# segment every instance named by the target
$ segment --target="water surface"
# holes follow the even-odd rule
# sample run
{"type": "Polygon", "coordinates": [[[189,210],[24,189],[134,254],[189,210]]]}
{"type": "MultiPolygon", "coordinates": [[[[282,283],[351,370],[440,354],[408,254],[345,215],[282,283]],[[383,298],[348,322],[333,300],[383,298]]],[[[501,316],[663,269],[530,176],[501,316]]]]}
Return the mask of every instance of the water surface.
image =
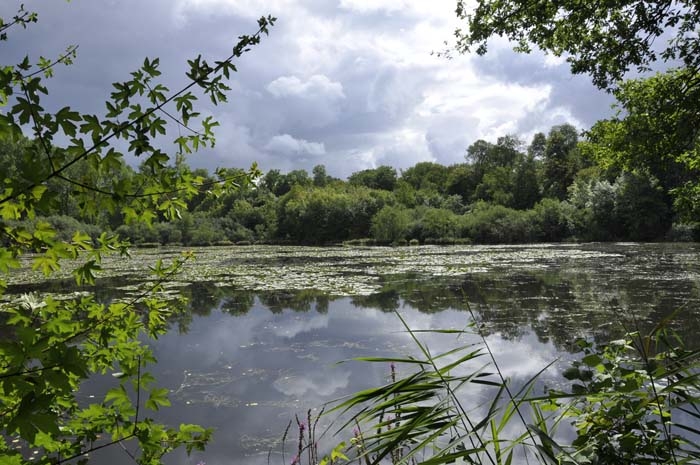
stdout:
{"type": "MultiPolygon", "coordinates": [[[[208,248],[196,251],[198,258],[171,287],[189,296],[188,312],[172,325],[172,331],[152,344],[159,363],[153,370],[161,385],[170,389],[174,407],[162,411],[162,418],[175,425],[184,421],[216,427],[215,439],[206,452],[193,455],[173,454],[165,460],[169,464],[269,463],[282,463],[280,438],[295,413],[304,417],[309,408],[317,413],[323,404],[355,391],[386,382],[390,371],[386,363],[337,363],[354,357],[416,354],[417,348],[394,312],[399,312],[412,329],[467,328],[474,320],[505,374],[517,384],[553,363],[541,380],[547,384],[563,384],[560,374],[572,357],[572,343],[578,336],[604,340],[636,328],[643,331],[677,311],[673,326],[692,345],[700,345],[697,335],[700,304],[700,246],[693,244],[561,244],[529,246],[421,247],[403,248],[342,248],[264,247],[208,248]]],[[[134,294],[146,278],[141,271],[151,260],[177,254],[177,249],[138,251],[133,261],[116,261],[106,264],[106,276],[98,284],[100,298],[107,300],[134,294]]],[[[472,332],[460,336],[420,333],[433,354],[448,350],[460,344],[484,343],[472,332]]],[[[66,290],[67,281],[36,282],[25,279],[10,287],[9,293],[66,290]]],[[[490,392],[470,386],[469,401],[474,407],[488,400],[490,392]]],[[[116,448],[99,458],[106,463],[122,463],[129,458],[116,448]]],[[[89,382],[85,394],[106,381],[102,379],[89,382]]],[[[287,446],[287,462],[294,448],[292,440],[287,446]]],[[[330,417],[319,424],[329,427],[330,417]]]]}

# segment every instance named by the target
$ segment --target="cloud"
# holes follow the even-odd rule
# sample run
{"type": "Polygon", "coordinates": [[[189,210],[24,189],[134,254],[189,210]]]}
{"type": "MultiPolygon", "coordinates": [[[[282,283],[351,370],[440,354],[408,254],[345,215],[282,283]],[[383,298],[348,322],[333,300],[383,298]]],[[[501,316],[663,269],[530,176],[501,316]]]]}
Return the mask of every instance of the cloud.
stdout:
{"type": "Polygon", "coordinates": [[[267,86],[267,90],[274,96],[279,98],[288,96],[306,98],[315,98],[320,97],[332,100],[345,98],[342,85],[341,83],[331,81],[326,75],[312,75],[305,83],[295,76],[283,76],[276,79],[267,86]]]}
{"type": "Polygon", "coordinates": [[[535,126],[540,127],[569,122],[582,128],[591,126],[596,120],[612,115],[611,105],[615,102],[612,96],[594,87],[589,77],[584,75],[572,75],[568,64],[562,58],[536,51],[530,54],[518,54],[510,50],[510,45],[501,41],[496,41],[487,55],[473,59],[474,69],[480,74],[502,82],[507,82],[529,87],[548,87],[549,93],[545,105],[534,108],[528,118],[521,118],[516,126],[522,131],[535,126]]]}
{"type": "Polygon", "coordinates": [[[310,142],[303,139],[296,139],[288,134],[283,134],[272,137],[265,147],[266,150],[283,154],[294,154],[316,156],[320,156],[325,154],[325,148],[323,143],[310,142]]]}
{"type": "Polygon", "coordinates": [[[298,317],[291,321],[286,322],[283,326],[274,326],[272,332],[277,336],[289,339],[294,338],[300,334],[311,332],[315,330],[327,328],[329,323],[329,316],[326,314],[313,314],[312,316],[303,318],[298,317]]]}
{"type": "Polygon", "coordinates": [[[350,372],[346,371],[335,370],[331,376],[323,369],[318,371],[308,371],[300,376],[287,376],[276,379],[273,383],[274,388],[286,396],[292,396],[298,398],[312,395],[316,397],[328,397],[339,391],[345,390],[349,386],[350,372]]]}
{"type": "MultiPolygon", "coordinates": [[[[386,163],[402,169],[421,160],[448,164],[462,162],[465,149],[479,137],[493,141],[502,134],[519,133],[527,140],[533,133],[569,121],[584,129],[600,118],[610,116],[611,97],[594,89],[586,76],[571,76],[567,64],[537,52],[530,55],[515,55],[505,41],[494,40],[486,57],[458,56],[449,61],[430,54],[443,48],[458,22],[452,9],[421,0],[265,0],[155,0],[145,3],[132,0],[95,2],[76,0],[70,3],[36,3],[40,22],[24,30],[11,31],[9,45],[0,49],[0,61],[13,64],[25,56],[57,56],[70,44],[80,44],[76,65],[59,69],[49,83],[50,96],[43,102],[48,109],[68,105],[80,111],[101,114],[113,82],[129,78],[129,72],[138,68],[145,56],[161,58],[162,81],[174,92],[186,84],[186,60],[200,54],[211,63],[228,55],[238,36],[256,31],[256,18],[267,13],[279,18],[269,35],[235,62],[239,72],[232,74],[229,104],[213,107],[204,96],[198,103],[203,114],[212,114],[219,123],[216,147],[190,159],[194,167],[245,166],[256,160],[262,169],[311,169],[314,164],[325,164],[330,175],[344,177],[353,172],[386,163]]],[[[12,2],[0,2],[0,13],[7,18],[16,12],[12,2]]],[[[174,123],[169,132],[177,137],[174,123]]]]}
{"type": "Polygon", "coordinates": [[[340,8],[360,13],[377,12],[396,12],[401,11],[408,6],[406,1],[392,0],[387,0],[383,1],[379,0],[341,0],[339,4],[340,8]]]}
{"type": "MultiPolygon", "coordinates": [[[[342,103],[346,97],[341,83],[330,79],[324,75],[315,74],[305,81],[295,76],[282,76],[275,79],[266,86],[266,90],[272,98],[267,105],[268,111],[274,113],[274,118],[281,118],[286,128],[279,128],[291,132],[298,132],[325,127],[337,121],[341,113],[342,103]]],[[[316,132],[306,133],[315,136],[316,132]]]]}
{"type": "Polygon", "coordinates": [[[295,0],[267,0],[263,2],[256,0],[176,0],[174,10],[177,19],[182,22],[186,22],[191,16],[206,12],[207,14],[228,15],[242,17],[249,19],[254,19],[271,14],[278,14],[289,10],[294,7],[295,0]]]}

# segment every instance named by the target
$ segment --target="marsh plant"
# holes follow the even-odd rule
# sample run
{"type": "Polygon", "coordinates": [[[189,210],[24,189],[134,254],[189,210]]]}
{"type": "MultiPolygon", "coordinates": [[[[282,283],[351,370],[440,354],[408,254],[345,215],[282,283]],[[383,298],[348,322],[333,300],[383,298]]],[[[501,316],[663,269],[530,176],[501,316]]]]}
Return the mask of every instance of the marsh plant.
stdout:
{"type": "MultiPolygon", "coordinates": [[[[337,442],[331,453],[320,460],[315,436],[318,419],[313,424],[313,434],[299,422],[299,450],[292,463],[296,465],[308,457],[308,463],[373,465],[378,463],[435,465],[468,463],[497,465],[517,463],[594,464],[668,464],[699,463],[700,411],[698,407],[698,350],[690,350],[662,323],[646,335],[630,331],[622,338],[601,345],[582,338],[574,343],[579,355],[564,372],[557,389],[546,387],[542,375],[552,364],[517,386],[505,378],[487,340],[482,337],[478,343],[464,344],[442,353],[433,353],[420,339],[421,331],[413,329],[398,315],[418,350],[418,356],[402,358],[362,357],[358,361],[387,364],[391,369],[387,384],[358,392],[339,402],[326,413],[345,420],[329,428],[341,436],[352,430],[350,441],[337,442]]],[[[464,330],[429,330],[447,336],[460,336],[464,330]]],[[[467,332],[479,331],[474,324],[467,332]]]]}

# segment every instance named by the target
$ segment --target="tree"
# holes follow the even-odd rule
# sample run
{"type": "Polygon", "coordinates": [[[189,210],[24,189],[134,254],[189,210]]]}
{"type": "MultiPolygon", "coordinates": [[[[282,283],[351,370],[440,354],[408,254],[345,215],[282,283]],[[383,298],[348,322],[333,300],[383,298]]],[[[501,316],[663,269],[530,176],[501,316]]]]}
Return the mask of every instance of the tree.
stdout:
{"type": "Polygon", "coordinates": [[[524,156],[520,151],[522,143],[517,137],[510,135],[497,138],[497,143],[493,144],[480,139],[468,147],[465,158],[470,163],[477,181],[477,185],[474,189],[473,200],[483,200],[511,207],[516,201],[513,190],[514,186],[516,166],[520,164],[524,156]]]}
{"type": "Polygon", "coordinates": [[[409,184],[416,190],[431,190],[442,193],[445,191],[445,187],[448,174],[448,169],[444,166],[440,164],[431,162],[420,162],[415,165],[401,172],[401,179],[409,184]]]}
{"type": "Polygon", "coordinates": [[[681,63],[697,78],[700,67],[700,40],[696,30],[700,22],[700,4],[693,0],[665,0],[653,2],[642,0],[614,0],[603,2],[583,2],[576,0],[553,2],[546,0],[479,0],[474,10],[469,9],[465,0],[458,0],[456,13],[459,18],[466,21],[466,28],[456,29],[457,50],[463,53],[475,49],[478,54],[486,54],[488,38],[501,35],[514,42],[516,51],[529,52],[533,45],[557,56],[565,55],[574,74],[589,74],[597,87],[613,90],[630,69],[645,73],[659,61],[681,63]],[[669,37],[665,45],[660,47],[657,40],[669,37]]]}
{"type": "Polygon", "coordinates": [[[282,191],[283,176],[279,169],[274,169],[269,171],[263,176],[261,180],[260,185],[276,196],[280,196],[287,192],[278,193],[282,191]]]}
{"type": "Polygon", "coordinates": [[[545,196],[562,200],[566,198],[568,186],[572,183],[575,175],[578,170],[577,155],[576,151],[578,142],[578,132],[570,123],[552,127],[547,138],[544,154],[542,183],[545,196]]]}
{"type": "Polygon", "coordinates": [[[378,189],[391,191],[395,188],[397,181],[397,173],[394,168],[387,166],[381,166],[377,168],[364,170],[351,174],[348,179],[348,182],[353,185],[359,185],[374,189],[378,189]]]}
{"type": "Polygon", "coordinates": [[[587,148],[599,164],[605,168],[630,171],[637,169],[648,172],[658,180],[662,188],[673,197],[677,213],[687,220],[700,221],[700,110],[700,88],[692,84],[693,77],[688,70],[681,69],[658,74],[648,79],[631,80],[622,84],[617,93],[621,111],[616,118],[600,121],[589,131],[587,148]]]}
{"type": "Polygon", "coordinates": [[[671,226],[668,206],[666,205],[663,191],[658,185],[657,180],[639,172],[627,173],[621,175],[616,182],[620,186],[617,192],[616,213],[624,227],[626,237],[638,241],[658,240],[662,238],[671,226]]]}
{"type": "MultiPolygon", "coordinates": [[[[529,52],[533,45],[556,55],[566,55],[573,73],[588,73],[597,87],[613,92],[619,102],[621,111],[617,118],[597,123],[591,132],[595,156],[604,168],[632,171],[638,168],[649,172],[674,199],[674,206],[681,220],[693,222],[700,220],[700,184],[697,180],[700,167],[698,109],[700,90],[700,3],[689,0],[666,0],[655,2],[640,0],[614,0],[605,2],[496,0],[480,0],[473,11],[468,10],[464,0],[458,0],[457,16],[467,22],[468,28],[455,31],[458,38],[457,51],[466,52],[475,47],[478,54],[486,53],[488,38],[502,35],[516,43],[515,51],[529,52]],[[676,67],[654,76],[623,81],[630,69],[644,74],[654,68],[663,68],[665,64],[676,67]],[[664,46],[656,39],[666,39],[664,46]]],[[[561,198],[561,190],[557,188],[557,197],[561,198]]]]}
{"type": "MultiPolygon", "coordinates": [[[[20,259],[25,257],[48,277],[65,266],[71,269],[77,284],[93,284],[104,255],[127,252],[128,243],[117,236],[103,233],[95,240],[79,230],[68,240],[60,238],[54,228],[45,221],[27,222],[51,202],[50,184],[69,186],[82,215],[93,218],[104,212],[121,215],[126,222],[150,224],[156,217],[177,218],[189,199],[206,189],[221,193],[235,187],[241,180],[224,179],[212,185],[203,185],[201,177],[168,167],[169,157],[153,140],[167,134],[168,122],[163,108],[170,105],[167,115],[192,131],[173,140],[178,152],[189,153],[214,142],[212,129],[217,125],[210,117],[200,118],[196,108],[197,90],[215,104],[226,101],[226,80],[236,69],[233,62],[266,34],[274,18],[260,18],[256,34],[240,36],[229,57],[211,64],[200,56],[188,62],[188,85],[174,93],[159,82],[159,59],[146,59],[127,81],[114,83],[105,116],[82,114],[67,106],[52,114],[41,106],[41,96],[49,92],[44,82],[59,64],[69,64],[75,56],[74,46],[56,60],[41,58],[35,66],[27,56],[20,64],[0,67],[0,103],[6,106],[0,117],[0,146],[17,144],[17,153],[31,155],[42,162],[31,176],[10,177],[5,173],[0,191],[0,293],[5,291],[5,276],[21,267],[20,259]],[[123,164],[122,146],[143,160],[143,169],[132,177],[108,176],[123,164]],[[22,127],[32,132],[31,150],[26,148],[22,127]],[[100,179],[79,176],[79,167],[98,175],[100,179]],[[56,140],[69,141],[63,149],[54,146],[56,140]],[[125,144],[111,144],[121,138],[125,144]]],[[[158,424],[145,413],[169,405],[166,389],[158,388],[144,367],[155,358],[143,338],[155,337],[167,329],[168,319],[179,307],[159,293],[164,282],[177,273],[189,256],[169,264],[159,262],[153,265],[154,282],[136,299],[102,304],[91,295],[70,300],[38,299],[30,296],[3,308],[4,335],[0,352],[0,463],[11,465],[27,463],[61,464],[86,461],[83,457],[92,450],[124,442],[135,442],[140,449],[139,464],[156,464],[171,449],[182,446],[188,451],[204,447],[212,432],[197,425],[182,424],[177,430],[158,424]],[[75,395],[82,381],[96,373],[113,373],[114,387],[89,405],[79,404],[75,395]],[[43,452],[26,460],[14,446],[18,442],[31,452],[43,452]]],[[[28,27],[38,16],[21,8],[10,21],[0,21],[0,41],[7,41],[14,27],[28,27]]],[[[254,167],[246,178],[257,173],[254,167]]]]}
{"type": "Polygon", "coordinates": [[[513,177],[513,185],[512,189],[513,197],[512,206],[517,209],[523,210],[532,208],[541,198],[540,188],[537,173],[537,163],[535,159],[532,155],[522,156],[516,165],[513,177]]]}
{"type": "Polygon", "coordinates": [[[333,178],[327,174],[325,165],[320,164],[313,167],[312,171],[313,177],[313,184],[317,187],[323,187],[327,185],[333,178]]]}
{"type": "Polygon", "coordinates": [[[262,185],[276,196],[280,197],[286,194],[296,185],[302,186],[303,187],[313,185],[313,180],[309,177],[308,172],[302,169],[290,171],[288,174],[282,174],[278,169],[272,169],[262,179],[262,185]]]}
{"type": "Polygon", "coordinates": [[[511,167],[501,166],[496,166],[485,172],[480,183],[475,190],[474,195],[474,200],[481,200],[510,207],[513,203],[514,199],[513,192],[513,173],[511,167]]]}
{"type": "Polygon", "coordinates": [[[385,206],[373,217],[371,229],[372,237],[378,241],[389,243],[404,239],[410,223],[410,216],[407,210],[401,207],[395,206],[385,206]]]}
{"type": "Polygon", "coordinates": [[[527,154],[536,160],[541,160],[544,158],[546,146],[546,137],[544,133],[539,132],[534,135],[531,143],[528,147],[527,154]]]}

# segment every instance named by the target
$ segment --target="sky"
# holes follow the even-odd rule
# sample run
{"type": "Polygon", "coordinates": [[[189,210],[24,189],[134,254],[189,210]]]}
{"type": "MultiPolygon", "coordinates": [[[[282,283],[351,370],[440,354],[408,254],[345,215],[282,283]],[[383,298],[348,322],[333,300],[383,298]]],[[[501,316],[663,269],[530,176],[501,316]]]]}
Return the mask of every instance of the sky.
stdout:
{"type": "MultiPolygon", "coordinates": [[[[611,97],[593,86],[587,76],[573,76],[564,60],[537,52],[527,55],[515,54],[508,43],[500,39],[492,41],[486,56],[452,54],[451,59],[433,54],[449,48],[457,21],[454,0],[119,0],[25,1],[26,8],[39,13],[39,22],[23,30],[12,30],[8,41],[0,43],[0,64],[15,63],[25,55],[55,57],[72,44],[78,45],[78,57],[72,66],[59,68],[48,84],[50,95],[43,104],[48,109],[69,106],[81,112],[102,114],[113,82],[127,80],[146,58],[160,58],[164,84],[174,91],[185,84],[186,61],[200,54],[211,63],[229,55],[238,35],[255,33],[258,17],[269,14],[278,18],[267,37],[235,63],[239,72],[231,76],[229,102],[217,107],[202,102],[202,112],[219,121],[216,147],[199,152],[188,161],[191,166],[207,168],[226,167],[246,168],[256,161],[263,171],[306,169],[322,164],[330,175],[343,178],[357,171],[387,164],[401,170],[425,160],[447,165],[464,162],[466,148],[480,138],[492,142],[502,135],[517,135],[526,143],[539,131],[546,133],[553,125],[570,123],[582,130],[613,114],[611,97]]],[[[15,13],[21,1],[5,0],[0,3],[0,15],[7,19],[15,13]]],[[[173,140],[178,134],[175,125],[169,130],[173,140]]]]}

